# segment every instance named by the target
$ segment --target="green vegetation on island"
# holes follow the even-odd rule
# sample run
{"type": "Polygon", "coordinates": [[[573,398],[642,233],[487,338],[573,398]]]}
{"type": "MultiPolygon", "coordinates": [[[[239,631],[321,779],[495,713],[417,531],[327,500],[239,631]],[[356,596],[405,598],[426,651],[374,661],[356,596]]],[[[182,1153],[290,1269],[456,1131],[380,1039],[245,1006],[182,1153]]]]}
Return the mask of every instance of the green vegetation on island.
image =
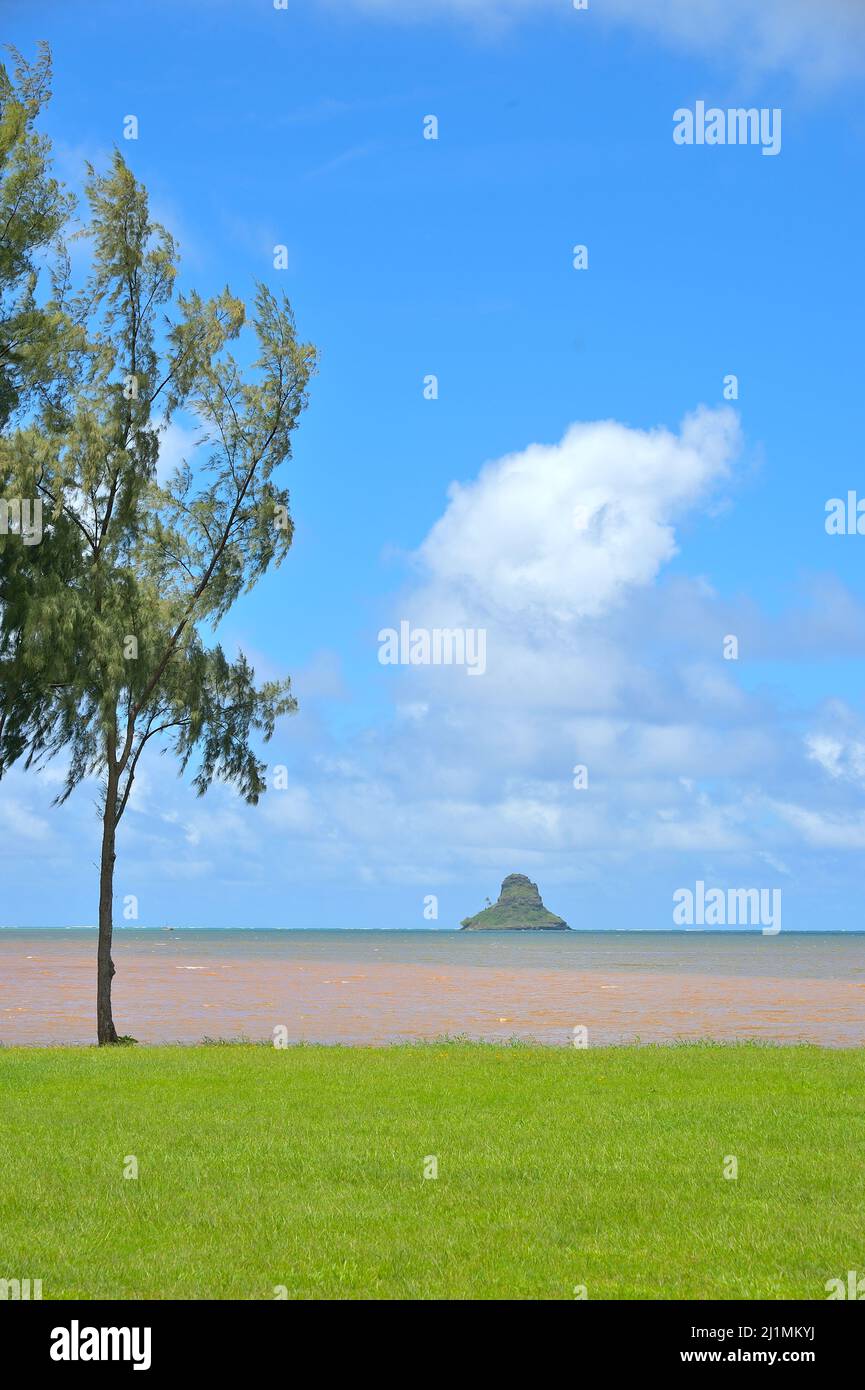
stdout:
{"type": "Polygon", "coordinates": [[[568,924],[563,919],[545,909],[536,884],[523,874],[510,874],[504,879],[497,902],[472,917],[462,919],[461,930],[569,930],[568,924]]]}

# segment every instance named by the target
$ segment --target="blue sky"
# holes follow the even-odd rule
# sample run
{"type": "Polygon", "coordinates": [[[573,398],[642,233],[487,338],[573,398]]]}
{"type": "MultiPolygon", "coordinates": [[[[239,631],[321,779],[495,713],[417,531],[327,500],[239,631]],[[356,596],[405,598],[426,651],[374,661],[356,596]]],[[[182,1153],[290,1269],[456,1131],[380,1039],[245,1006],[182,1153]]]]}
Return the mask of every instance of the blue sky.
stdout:
{"type": "MultiPolygon", "coordinates": [[[[45,119],[62,177],[79,189],[85,159],[103,165],[117,143],[182,246],[182,287],[251,295],[256,278],[290,293],[301,333],[318,344],[322,361],[287,473],[298,534],[289,561],[232,611],[219,637],[248,651],[262,676],[292,674],[301,707],[265,751],[289,781],[250,810],[223,787],[198,800],[167,759],[150,756],[121,832],[116,891],[138,897],[140,925],[453,927],[515,870],[536,878],[549,905],[575,926],[668,929],[674,889],[696,882],[783,890],[785,929],[859,928],[865,842],[865,536],[827,536],[825,502],[864,485],[861,348],[865,21],[857,5],[783,0],[669,3],[484,0],[288,0],[166,0],[5,4],[5,36],[26,54],[47,37],[55,60],[54,97],[45,119]],[[378,633],[404,619],[427,628],[461,626],[487,632],[488,670],[380,665],[378,633]],[[712,106],[781,109],[783,144],[776,158],[753,146],[676,146],[672,114],[701,100],[712,106]],[[723,402],[724,376],[738,376],[739,400],[723,402]],[[723,660],[723,637],[738,636],[739,660],[723,660]],[[589,269],[573,269],[574,245],[589,247],[589,269]],[[593,517],[587,531],[572,521],[582,498],[593,517]],[[126,115],[139,117],[138,141],[122,139],[126,115]],[[426,895],[438,896],[438,921],[423,920],[426,895]],[[277,243],[288,246],[288,270],[272,268],[277,243]],[[439,140],[422,138],[427,115],[439,118],[439,140]],[[575,765],[588,767],[589,788],[573,788],[575,765]],[[426,375],[438,376],[439,399],[424,399],[426,375]]],[[[55,810],[56,768],[39,777],[15,770],[0,790],[4,925],[57,926],[94,922],[98,844],[95,785],[55,810]]],[[[165,467],[191,447],[196,422],[180,421],[165,437],[165,467]]]]}

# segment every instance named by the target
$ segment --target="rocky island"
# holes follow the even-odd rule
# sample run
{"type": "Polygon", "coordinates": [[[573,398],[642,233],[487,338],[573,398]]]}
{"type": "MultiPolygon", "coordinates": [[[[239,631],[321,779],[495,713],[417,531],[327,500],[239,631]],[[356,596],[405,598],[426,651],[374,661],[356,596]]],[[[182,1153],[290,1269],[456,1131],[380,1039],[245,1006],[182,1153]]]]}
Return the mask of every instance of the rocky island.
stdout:
{"type": "Polygon", "coordinates": [[[495,930],[571,930],[566,922],[545,908],[536,884],[523,874],[510,874],[504,879],[497,902],[472,917],[464,919],[461,923],[461,929],[474,931],[495,930]]]}

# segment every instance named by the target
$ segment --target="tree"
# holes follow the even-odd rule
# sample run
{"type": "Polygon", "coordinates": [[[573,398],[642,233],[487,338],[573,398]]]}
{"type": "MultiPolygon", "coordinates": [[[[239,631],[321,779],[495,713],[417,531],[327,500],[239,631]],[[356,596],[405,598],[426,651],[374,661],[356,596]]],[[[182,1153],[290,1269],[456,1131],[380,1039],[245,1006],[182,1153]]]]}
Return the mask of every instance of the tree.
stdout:
{"type": "Polygon", "coordinates": [[[35,392],[47,400],[48,383],[60,384],[54,354],[68,344],[68,327],[55,302],[41,305],[37,301],[38,256],[58,244],[58,238],[71,213],[72,201],[51,174],[49,142],[35,130],[35,122],[50,96],[51,62],[47,45],[40,44],[36,60],[30,65],[13,47],[14,79],[0,63],[0,430],[35,392]]]}
{"type": "Polygon", "coordinates": [[[19,758],[34,767],[63,752],[68,760],[61,802],[86,778],[97,775],[102,787],[96,1032],[100,1045],[120,1042],[112,1015],[112,906],[117,837],[143,751],[154,740],[172,748],[183,772],[192,762],[199,795],[217,778],[228,781],[253,805],[265,790],[264,767],[253,747],[254,734],[269,740],[278,718],[295,710],[289,680],[258,685],[243,654],[230,661],[219,645],[206,646],[200,629],[217,624],[236,599],[288,553],[293,532],[288,495],[272,474],[287,458],[315,364],[315,349],[297,340],[290,304],[259,284],[251,322],[258,355],[243,371],[228,346],[244,329],[246,309],[227,289],[207,301],[195,293],[178,296],[175,318],[156,316],[174,297],[178,258],[174,238],[150,219],[146,192],[117,152],[102,176],[87,166],[92,269],[85,288],[63,300],[62,311],[87,338],[65,411],[46,399],[28,421],[0,441],[0,476],[43,504],[44,530],[41,545],[26,547],[10,534],[5,547],[16,545],[16,583],[0,596],[0,692],[14,716],[0,732],[0,776],[19,758]],[[162,433],[180,410],[200,424],[199,446],[170,479],[156,479],[162,433]]]}
{"type": "MultiPolygon", "coordinates": [[[[49,142],[35,130],[35,122],[50,96],[51,62],[47,45],[41,44],[31,65],[13,47],[14,77],[0,64],[0,437],[38,401],[46,419],[56,423],[68,403],[68,385],[76,378],[78,357],[86,345],[80,326],[73,323],[62,303],[68,288],[69,262],[61,239],[75,202],[51,175],[49,142]]],[[[69,556],[66,518],[58,517],[52,548],[42,553],[42,567],[34,566],[22,529],[21,505],[34,506],[32,482],[22,478],[16,455],[4,445],[0,454],[0,764],[0,773],[39,740],[39,732],[50,715],[52,682],[56,679],[50,652],[28,622],[28,614],[39,609],[31,600],[34,591],[58,590],[69,556]],[[20,539],[5,543],[10,528],[20,539]]]]}

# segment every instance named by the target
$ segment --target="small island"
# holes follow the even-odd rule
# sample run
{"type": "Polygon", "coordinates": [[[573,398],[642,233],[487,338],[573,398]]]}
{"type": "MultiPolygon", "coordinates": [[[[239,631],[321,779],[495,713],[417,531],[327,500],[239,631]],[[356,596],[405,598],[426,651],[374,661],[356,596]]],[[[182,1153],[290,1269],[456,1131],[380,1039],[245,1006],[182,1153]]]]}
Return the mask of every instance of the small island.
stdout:
{"type": "Polygon", "coordinates": [[[537,885],[523,874],[510,874],[504,879],[497,902],[473,916],[461,921],[461,930],[479,931],[512,930],[530,931],[539,930],[570,930],[567,923],[544,907],[537,885]]]}

